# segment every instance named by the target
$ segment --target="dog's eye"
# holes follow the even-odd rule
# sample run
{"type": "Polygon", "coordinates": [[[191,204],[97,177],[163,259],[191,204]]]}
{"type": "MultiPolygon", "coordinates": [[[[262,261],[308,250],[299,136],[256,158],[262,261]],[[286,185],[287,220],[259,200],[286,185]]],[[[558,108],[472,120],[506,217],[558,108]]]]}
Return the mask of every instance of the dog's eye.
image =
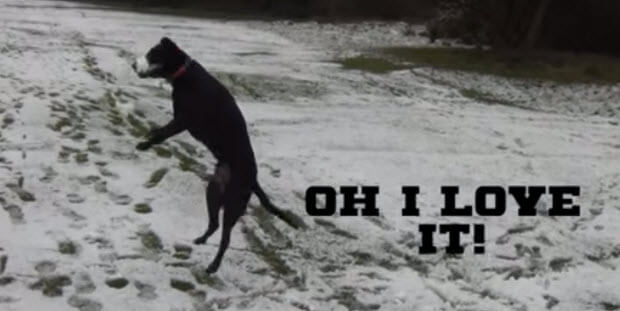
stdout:
{"type": "Polygon", "coordinates": [[[147,53],[146,58],[149,63],[157,63],[159,60],[158,53],[156,53],[156,52],[152,50],[147,53]]]}
{"type": "Polygon", "coordinates": [[[151,57],[147,59],[150,62],[148,63],[155,64],[160,64],[162,61],[162,59],[155,54],[154,54],[152,55],[151,56],[151,57]]]}

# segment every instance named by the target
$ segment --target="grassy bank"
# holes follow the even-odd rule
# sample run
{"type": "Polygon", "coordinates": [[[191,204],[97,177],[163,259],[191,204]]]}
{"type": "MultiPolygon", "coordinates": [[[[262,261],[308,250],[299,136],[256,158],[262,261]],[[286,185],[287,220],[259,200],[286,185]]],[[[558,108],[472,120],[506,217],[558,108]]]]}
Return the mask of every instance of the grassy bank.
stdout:
{"type": "Polygon", "coordinates": [[[390,71],[423,66],[444,69],[466,71],[512,78],[547,80],[562,83],[620,83],[620,58],[593,54],[579,54],[563,52],[541,51],[526,52],[522,51],[503,51],[456,48],[428,48],[406,47],[393,47],[374,51],[371,56],[358,56],[337,61],[346,69],[355,69],[378,73],[386,73],[390,71]]]}
{"type": "Polygon", "coordinates": [[[132,0],[128,1],[110,0],[72,0],[78,2],[104,5],[108,7],[143,12],[184,16],[235,19],[283,19],[307,19],[337,21],[366,19],[422,21],[427,20],[433,16],[436,3],[431,0],[386,0],[382,2],[377,2],[373,0],[305,0],[301,1],[279,0],[261,0],[257,1],[235,0],[213,0],[209,1],[191,0],[178,0],[173,2],[165,0],[132,0]]]}

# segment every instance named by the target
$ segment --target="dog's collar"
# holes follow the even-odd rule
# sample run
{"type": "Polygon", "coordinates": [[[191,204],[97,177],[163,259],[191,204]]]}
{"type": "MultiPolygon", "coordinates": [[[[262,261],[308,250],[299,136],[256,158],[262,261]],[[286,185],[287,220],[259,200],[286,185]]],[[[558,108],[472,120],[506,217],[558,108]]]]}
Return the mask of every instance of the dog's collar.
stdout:
{"type": "Polygon", "coordinates": [[[171,76],[169,80],[172,81],[178,78],[184,74],[189,66],[192,60],[192,59],[188,57],[183,65],[174,72],[171,76]]]}

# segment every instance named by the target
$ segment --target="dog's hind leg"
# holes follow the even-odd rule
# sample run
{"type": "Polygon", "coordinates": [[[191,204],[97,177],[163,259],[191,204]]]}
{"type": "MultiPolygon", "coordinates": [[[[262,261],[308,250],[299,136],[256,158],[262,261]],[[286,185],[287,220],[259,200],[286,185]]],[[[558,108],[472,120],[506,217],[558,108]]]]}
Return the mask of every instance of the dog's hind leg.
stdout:
{"type": "Polygon", "coordinates": [[[225,203],[224,210],[223,226],[222,231],[222,236],[218,251],[215,257],[206,270],[207,273],[213,273],[217,271],[225,252],[229,245],[231,232],[233,227],[240,217],[244,214],[249,200],[250,194],[242,195],[226,200],[231,203],[225,203]]]}
{"type": "Polygon", "coordinates": [[[209,219],[209,223],[207,228],[204,234],[198,238],[194,239],[194,244],[204,244],[209,237],[219,228],[219,211],[223,204],[223,197],[224,195],[221,191],[221,186],[216,182],[209,182],[206,191],[207,210],[209,219]]]}

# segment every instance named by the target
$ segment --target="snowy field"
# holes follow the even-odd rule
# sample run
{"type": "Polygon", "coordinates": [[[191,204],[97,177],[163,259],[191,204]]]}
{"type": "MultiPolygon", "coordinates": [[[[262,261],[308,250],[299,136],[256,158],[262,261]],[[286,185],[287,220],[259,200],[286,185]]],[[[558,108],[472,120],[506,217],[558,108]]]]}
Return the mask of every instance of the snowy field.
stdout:
{"type": "Polygon", "coordinates": [[[384,75],[344,70],[332,60],[337,56],[355,54],[358,49],[396,44],[423,45],[424,38],[405,35],[405,24],[330,24],[204,20],[116,11],[65,2],[1,0],[0,13],[0,205],[0,310],[404,310],[620,310],[620,131],[618,116],[619,86],[553,85],[422,69],[398,71],[384,75]],[[170,37],[231,89],[246,117],[259,166],[259,181],[275,203],[302,217],[308,228],[297,232],[264,212],[253,199],[247,214],[233,230],[231,245],[217,274],[209,277],[202,272],[218,250],[218,232],[203,247],[190,244],[206,227],[203,174],[214,166],[212,155],[185,133],[146,153],[133,149],[150,124],[163,124],[171,118],[170,87],[161,81],[138,80],[128,63],[166,35],[170,37]],[[518,218],[514,200],[509,200],[505,216],[444,219],[438,215],[443,203],[439,190],[441,185],[461,185],[460,205],[473,201],[472,191],[480,185],[581,185],[581,217],[544,217],[551,203],[548,197],[538,205],[541,217],[518,218]],[[379,185],[381,217],[310,217],[305,213],[304,192],[309,185],[379,185]],[[464,256],[418,255],[418,223],[441,223],[451,221],[486,223],[486,255],[473,255],[469,246],[464,256]],[[464,97],[456,86],[476,87],[519,101],[519,105],[491,105],[464,97]],[[419,185],[421,217],[401,217],[401,185],[419,185]]]}

